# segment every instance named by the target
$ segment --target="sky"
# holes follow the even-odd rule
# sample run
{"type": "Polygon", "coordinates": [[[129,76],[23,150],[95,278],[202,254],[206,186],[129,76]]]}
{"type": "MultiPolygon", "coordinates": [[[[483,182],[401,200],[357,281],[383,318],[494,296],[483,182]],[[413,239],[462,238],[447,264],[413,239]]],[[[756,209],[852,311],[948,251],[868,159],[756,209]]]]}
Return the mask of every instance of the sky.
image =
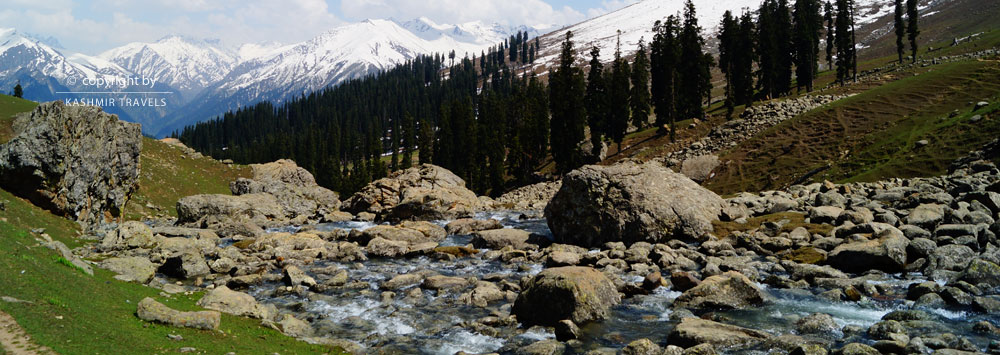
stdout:
{"type": "MultiPolygon", "coordinates": [[[[130,42],[152,42],[169,35],[181,35],[202,39],[218,39],[228,44],[270,42],[293,43],[309,39],[333,27],[370,18],[393,18],[404,20],[425,17],[439,23],[458,23],[472,21],[496,22],[507,25],[556,26],[568,25],[618,9],[638,0],[2,0],[0,4],[0,27],[13,28],[40,38],[54,37],[66,50],[93,55],[130,42]]],[[[676,0],[645,0],[650,1],[680,1],[676,0]]]]}

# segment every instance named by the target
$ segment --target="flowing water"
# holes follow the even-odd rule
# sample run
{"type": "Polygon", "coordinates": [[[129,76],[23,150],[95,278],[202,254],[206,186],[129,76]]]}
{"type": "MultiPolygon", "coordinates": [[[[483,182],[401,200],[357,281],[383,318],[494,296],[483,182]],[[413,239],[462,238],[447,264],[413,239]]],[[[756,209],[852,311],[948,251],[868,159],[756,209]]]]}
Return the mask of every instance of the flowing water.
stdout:
{"type": "MultiPolygon", "coordinates": [[[[443,260],[422,256],[414,258],[374,259],[358,263],[321,262],[309,267],[320,268],[334,265],[349,272],[350,285],[321,294],[299,295],[274,293],[282,284],[270,283],[254,287],[250,292],[260,301],[274,303],[282,310],[312,323],[319,336],[353,341],[368,349],[388,352],[436,354],[507,352],[540,340],[554,338],[551,329],[542,328],[518,329],[515,325],[495,327],[483,333],[475,331],[471,323],[492,316],[504,316],[510,313],[510,304],[502,301],[484,308],[465,305],[459,300],[460,294],[469,290],[438,293],[415,285],[394,291],[394,297],[385,299],[380,284],[396,275],[425,271],[443,275],[518,283],[521,278],[539,273],[544,267],[536,263],[512,264],[478,257],[443,260]]],[[[727,323],[764,331],[775,335],[795,333],[795,321],[814,312],[829,313],[840,327],[855,326],[862,330],[851,341],[873,342],[864,337],[864,330],[892,311],[910,308],[901,296],[863,302],[834,302],[815,296],[822,290],[776,289],[761,285],[773,299],[768,305],[750,310],[717,312],[713,316],[727,323]]],[[[671,308],[671,303],[682,293],[666,288],[661,288],[649,295],[640,295],[627,299],[613,309],[609,319],[583,326],[580,342],[570,344],[569,353],[581,353],[598,348],[621,348],[633,340],[648,338],[661,345],[667,344],[667,335],[680,317],[671,308]]],[[[972,325],[980,319],[1000,323],[1000,315],[986,315],[963,309],[927,309],[935,319],[933,331],[966,336],[984,350],[991,340],[972,331],[972,325]]],[[[537,217],[526,217],[516,212],[479,214],[476,218],[496,218],[506,226],[551,236],[544,220],[537,217]]],[[[918,275],[891,275],[884,280],[875,281],[891,295],[905,295],[906,285],[924,280],[918,275]]],[[[375,224],[364,222],[343,222],[314,226],[320,230],[369,228],[375,224]]],[[[471,237],[451,235],[441,245],[467,245],[471,237]]],[[[825,339],[835,346],[841,344],[842,331],[825,339]]],[[[625,275],[626,282],[641,282],[641,277],[625,275]]],[[[288,227],[281,230],[295,233],[296,227],[288,227]]],[[[442,226],[449,221],[435,221],[442,226]]]]}

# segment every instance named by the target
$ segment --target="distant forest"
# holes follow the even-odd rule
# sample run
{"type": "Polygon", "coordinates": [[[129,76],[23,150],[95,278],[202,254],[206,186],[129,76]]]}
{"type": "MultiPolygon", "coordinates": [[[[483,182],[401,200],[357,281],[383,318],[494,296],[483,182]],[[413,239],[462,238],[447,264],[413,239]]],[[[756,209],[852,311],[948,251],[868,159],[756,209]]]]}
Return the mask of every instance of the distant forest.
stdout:
{"type": "Polygon", "coordinates": [[[540,181],[537,169],[551,158],[557,173],[564,173],[590,162],[582,150],[587,126],[595,148],[604,140],[620,144],[630,124],[643,129],[652,114],[661,135],[674,132],[675,121],[702,116],[711,88],[710,68],[717,65],[726,77],[726,106],[731,115],[734,107],[791,93],[794,69],[797,89],[811,91],[820,58],[820,38],[827,38],[826,61],[835,64],[841,84],[856,75],[853,1],[843,0],[825,4],[817,0],[796,0],[792,7],[787,0],[765,0],[758,11],[735,16],[727,11],[720,24],[718,62],[707,52],[693,3],[689,0],[681,17],[671,15],[651,25],[654,33],[648,45],[641,41],[631,62],[622,56],[620,45],[607,66],[597,48],[591,48],[587,74],[576,61],[572,32],[565,35],[558,62],[550,68],[547,86],[530,73],[540,42],[520,32],[477,56],[456,59],[454,53],[422,56],[393,68],[297,98],[278,106],[265,101],[183,129],[172,135],[195,149],[219,159],[232,159],[239,163],[259,163],[289,157],[314,174],[318,183],[346,195],[395,170],[408,168],[418,161],[441,165],[465,179],[469,188],[480,194],[496,196],[514,187],[540,181]]]}

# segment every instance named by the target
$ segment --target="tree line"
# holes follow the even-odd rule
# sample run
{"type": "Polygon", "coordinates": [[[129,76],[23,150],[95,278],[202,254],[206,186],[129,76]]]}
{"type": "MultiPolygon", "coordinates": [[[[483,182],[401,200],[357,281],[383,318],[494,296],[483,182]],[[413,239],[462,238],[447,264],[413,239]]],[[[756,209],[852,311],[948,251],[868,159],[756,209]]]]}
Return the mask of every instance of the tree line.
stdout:
{"type": "Polygon", "coordinates": [[[498,195],[508,189],[541,180],[536,170],[551,157],[556,173],[565,173],[592,161],[595,152],[582,152],[587,135],[596,151],[608,140],[621,146],[628,128],[646,129],[652,115],[657,132],[675,137],[677,121],[704,117],[711,100],[711,68],[717,64],[726,81],[725,104],[730,115],[736,106],[791,93],[794,78],[796,89],[809,91],[819,70],[820,40],[825,34],[827,44],[825,58],[829,68],[835,65],[840,83],[857,74],[852,0],[836,0],[835,5],[814,0],[796,0],[791,8],[787,0],[765,0],[755,15],[747,11],[737,17],[727,10],[720,24],[718,61],[708,52],[693,2],[687,0],[683,12],[653,23],[651,41],[640,40],[632,59],[624,57],[619,39],[610,62],[602,61],[600,48],[592,44],[588,64],[579,63],[572,32],[565,33],[558,60],[551,69],[546,86],[531,70],[539,50],[539,41],[521,32],[477,55],[456,60],[455,54],[421,56],[402,65],[303,96],[277,106],[266,102],[234,111],[173,133],[187,145],[215,157],[249,164],[288,157],[315,174],[320,184],[347,195],[394,170],[408,168],[417,161],[434,163],[457,173],[476,193],[498,195]]]}

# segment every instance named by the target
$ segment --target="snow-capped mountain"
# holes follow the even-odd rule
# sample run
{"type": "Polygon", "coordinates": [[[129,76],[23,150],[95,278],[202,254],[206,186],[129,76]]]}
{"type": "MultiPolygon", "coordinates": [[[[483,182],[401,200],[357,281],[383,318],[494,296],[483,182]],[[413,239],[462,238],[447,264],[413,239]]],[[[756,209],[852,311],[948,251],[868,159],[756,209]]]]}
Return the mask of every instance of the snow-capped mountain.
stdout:
{"type": "Polygon", "coordinates": [[[131,43],[101,53],[99,57],[127,69],[140,76],[150,78],[156,78],[158,82],[178,90],[184,96],[193,95],[225,77],[237,63],[237,53],[225,49],[216,41],[205,41],[175,36],[169,36],[152,43],[131,43]]]}
{"type": "Polygon", "coordinates": [[[471,22],[458,25],[437,24],[427,19],[418,19],[401,23],[391,20],[367,20],[334,28],[308,41],[288,46],[272,45],[242,46],[239,55],[244,61],[236,65],[225,77],[209,87],[194,101],[178,112],[167,117],[165,125],[153,134],[165,135],[186,125],[232,110],[264,100],[280,101],[391,67],[425,54],[456,52],[459,56],[476,54],[520,31],[533,31],[525,27],[509,27],[471,22]]]}

